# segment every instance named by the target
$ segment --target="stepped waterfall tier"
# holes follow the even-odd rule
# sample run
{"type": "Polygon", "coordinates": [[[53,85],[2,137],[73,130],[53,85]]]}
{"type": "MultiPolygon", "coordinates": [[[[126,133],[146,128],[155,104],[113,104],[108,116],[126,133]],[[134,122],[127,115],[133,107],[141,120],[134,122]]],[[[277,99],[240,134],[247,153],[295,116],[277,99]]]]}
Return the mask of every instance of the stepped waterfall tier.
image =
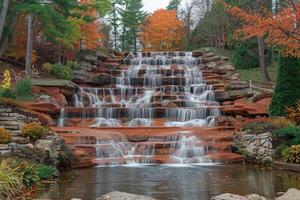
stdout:
{"type": "Polygon", "coordinates": [[[157,52],[148,55],[136,54],[129,54],[124,60],[130,63],[122,69],[117,76],[111,76],[110,86],[106,88],[88,87],[81,87],[72,97],[71,107],[63,108],[59,122],[59,126],[68,126],[68,122],[75,119],[88,122],[90,127],[106,127],[127,126],[131,127],[148,126],[189,127],[193,126],[204,127],[210,127],[214,126],[214,118],[219,115],[219,104],[214,99],[214,92],[212,84],[207,86],[197,65],[202,62],[202,57],[194,58],[191,52],[183,53],[174,53],[170,54],[157,52]]]}
{"type": "Polygon", "coordinates": [[[61,131],[67,143],[74,146],[79,153],[83,152],[92,157],[94,164],[104,166],[108,165],[153,164],[199,164],[241,160],[241,156],[229,152],[232,132],[224,130],[220,133],[219,128],[215,127],[216,119],[220,114],[220,104],[215,101],[215,95],[214,86],[206,83],[201,68],[204,58],[198,56],[194,57],[192,52],[153,52],[151,53],[131,53],[125,56],[118,67],[105,69],[105,73],[111,75],[102,84],[96,85],[80,84],[80,86],[69,100],[69,106],[61,109],[57,132],[61,131]],[[73,130],[72,135],[65,132],[69,130],[73,130]]]}

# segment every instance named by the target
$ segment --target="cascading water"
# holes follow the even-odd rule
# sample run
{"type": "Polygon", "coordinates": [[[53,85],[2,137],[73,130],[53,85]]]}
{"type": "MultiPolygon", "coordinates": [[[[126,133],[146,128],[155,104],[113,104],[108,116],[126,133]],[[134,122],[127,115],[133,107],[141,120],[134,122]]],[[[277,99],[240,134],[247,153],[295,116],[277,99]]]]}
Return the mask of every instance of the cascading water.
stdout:
{"type": "Polygon", "coordinates": [[[155,125],[155,119],[163,119],[164,123],[157,126],[202,127],[214,126],[214,118],[219,115],[219,105],[214,98],[214,91],[213,86],[206,84],[199,66],[202,61],[201,57],[196,58],[192,56],[192,52],[154,52],[146,54],[130,54],[124,59],[129,61],[130,65],[122,68],[119,74],[111,77],[111,86],[107,88],[84,87],[80,88],[73,96],[71,105],[77,108],[76,112],[70,108],[65,108],[63,118],[59,120],[61,126],[63,121],[63,125],[67,126],[68,119],[77,118],[84,120],[87,118],[95,123],[90,124],[91,127],[138,126],[148,126],[155,125]]]}

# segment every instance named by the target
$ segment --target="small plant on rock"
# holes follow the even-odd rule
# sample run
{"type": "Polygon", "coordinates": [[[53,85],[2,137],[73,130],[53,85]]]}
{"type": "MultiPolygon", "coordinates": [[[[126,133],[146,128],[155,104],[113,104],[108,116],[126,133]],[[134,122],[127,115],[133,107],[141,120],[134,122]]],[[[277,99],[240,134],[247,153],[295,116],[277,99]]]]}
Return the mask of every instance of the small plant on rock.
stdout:
{"type": "Polygon", "coordinates": [[[37,174],[40,179],[44,179],[45,180],[50,178],[54,175],[52,174],[55,174],[56,170],[54,167],[46,165],[41,164],[37,164],[39,165],[36,165],[36,170],[37,174]]]}
{"type": "Polygon", "coordinates": [[[4,128],[0,128],[0,144],[7,144],[11,142],[12,141],[12,137],[11,133],[10,133],[6,130],[4,128]]]}
{"type": "Polygon", "coordinates": [[[289,148],[286,148],[286,149],[282,151],[282,155],[286,162],[295,163],[299,164],[300,162],[300,145],[293,145],[289,148]]]}
{"type": "Polygon", "coordinates": [[[31,122],[33,123],[26,124],[22,129],[22,133],[23,137],[29,137],[32,142],[34,142],[41,138],[45,135],[49,133],[49,129],[43,126],[36,122],[31,122]]]}

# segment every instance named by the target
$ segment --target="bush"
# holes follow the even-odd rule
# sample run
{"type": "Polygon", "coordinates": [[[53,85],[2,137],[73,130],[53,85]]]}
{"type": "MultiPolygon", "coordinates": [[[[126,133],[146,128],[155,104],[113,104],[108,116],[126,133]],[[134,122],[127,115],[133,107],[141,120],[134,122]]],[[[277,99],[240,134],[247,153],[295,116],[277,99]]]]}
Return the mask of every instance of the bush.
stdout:
{"type": "Polygon", "coordinates": [[[298,101],[297,105],[293,107],[288,107],[285,109],[286,115],[288,119],[294,122],[298,125],[300,125],[300,101],[298,101]]]}
{"type": "Polygon", "coordinates": [[[48,73],[51,73],[53,65],[54,64],[48,63],[44,63],[41,67],[42,70],[48,73]]]}
{"type": "Polygon", "coordinates": [[[6,89],[0,88],[0,97],[3,98],[8,98],[15,99],[15,95],[14,92],[10,89],[6,89]]]}
{"type": "Polygon", "coordinates": [[[51,178],[56,171],[56,169],[54,167],[41,164],[37,164],[39,165],[36,165],[36,170],[37,174],[40,179],[44,179],[45,180],[51,178]]]}
{"type": "Polygon", "coordinates": [[[58,64],[54,64],[56,65],[53,65],[51,70],[51,74],[58,78],[67,80],[71,80],[72,78],[72,71],[70,67],[65,65],[58,64]]]}
{"type": "Polygon", "coordinates": [[[274,118],[270,118],[270,123],[272,123],[275,127],[280,128],[286,127],[287,126],[294,125],[294,123],[290,120],[284,117],[272,117],[274,118]]]}
{"type": "Polygon", "coordinates": [[[288,58],[286,58],[281,57],[279,61],[279,67],[277,80],[272,100],[272,102],[269,109],[270,114],[274,116],[284,116],[285,114],[285,108],[288,107],[295,106],[295,105],[300,98],[300,59],[287,57],[288,58]]]}
{"type": "Polygon", "coordinates": [[[293,145],[289,148],[286,148],[286,149],[282,151],[282,155],[286,162],[295,163],[299,164],[300,162],[300,145],[293,145]]]}
{"type": "Polygon", "coordinates": [[[11,142],[12,140],[12,135],[7,131],[3,128],[0,128],[0,144],[7,144],[11,142]]]}
{"type": "Polygon", "coordinates": [[[241,42],[234,51],[233,54],[231,58],[231,62],[236,68],[240,69],[244,69],[255,68],[259,67],[259,58],[257,44],[256,40],[250,40],[242,42],[241,42]]]}
{"type": "Polygon", "coordinates": [[[49,129],[43,126],[36,122],[31,122],[33,123],[26,124],[22,129],[22,136],[25,137],[29,137],[32,142],[34,142],[41,138],[45,135],[49,133],[49,129]]]}
{"type": "Polygon", "coordinates": [[[28,162],[23,162],[19,164],[18,165],[17,167],[18,169],[22,175],[22,180],[23,184],[27,187],[31,187],[37,185],[40,179],[36,171],[35,166],[35,165],[27,163],[28,162]]]}
{"type": "Polygon", "coordinates": [[[10,199],[12,198],[20,192],[23,185],[22,179],[22,175],[17,168],[12,168],[9,164],[7,160],[2,160],[0,164],[0,199],[10,199]]]}
{"type": "Polygon", "coordinates": [[[15,94],[17,98],[22,99],[31,99],[32,97],[32,85],[31,80],[27,79],[23,79],[19,81],[18,81],[15,88],[15,94]]]}
{"type": "Polygon", "coordinates": [[[295,126],[293,125],[289,125],[289,126],[282,128],[276,131],[275,134],[277,136],[280,138],[284,139],[289,145],[295,145],[300,144],[300,127],[295,126]]]}
{"type": "Polygon", "coordinates": [[[75,61],[67,61],[66,66],[70,67],[70,69],[75,70],[80,70],[81,68],[79,64],[75,61]]]}

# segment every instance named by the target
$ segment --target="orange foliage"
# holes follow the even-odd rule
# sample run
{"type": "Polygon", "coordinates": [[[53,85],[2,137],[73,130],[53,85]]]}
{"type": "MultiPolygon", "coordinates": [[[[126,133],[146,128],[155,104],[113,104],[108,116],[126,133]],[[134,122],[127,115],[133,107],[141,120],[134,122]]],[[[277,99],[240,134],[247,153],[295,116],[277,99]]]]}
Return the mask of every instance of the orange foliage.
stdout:
{"type": "Polygon", "coordinates": [[[256,11],[251,11],[242,9],[238,7],[231,6],[224,3],[228,11],[228,13],[244,21],[244,25],[235,31],[235,38],[242,39],[247,39],[253,37],[265,37],[267,42],[277,47],[282,55],[296,57],[300,57],[300,4],[299,2],[297,3],[291,3],[280,11],[274,14],[270,11],[264,10],[256,11]]]}
{"type": "Polygon", "coordinates": [[[152,51],[179,50],[182,46],[182,39],[184,35],[184,22],[176,18],[176,11],[172,10],[167,10],[161,9],[156,11],[151,15],[147,17],[144,23],[141,27],[141,41],[143,45],[143,51],[152,51]]]}
{"type": "MultiPolygon", "coordinates": [[[[83,14],[84,15],[89,17],[93,20],[89,22],[85,22],[80,25],[81,38],[81,42],[80,42],[84,47],[89,49],[93,49],[99,46],[99,41],[101,37],[100,30],[100,24],[97,20],[97,13],[96,9],[90,6],[83,14]]],[[[81,3],[86,4],[90,4],[91,2],[91,0],[80,0],[81,3]]]]}

